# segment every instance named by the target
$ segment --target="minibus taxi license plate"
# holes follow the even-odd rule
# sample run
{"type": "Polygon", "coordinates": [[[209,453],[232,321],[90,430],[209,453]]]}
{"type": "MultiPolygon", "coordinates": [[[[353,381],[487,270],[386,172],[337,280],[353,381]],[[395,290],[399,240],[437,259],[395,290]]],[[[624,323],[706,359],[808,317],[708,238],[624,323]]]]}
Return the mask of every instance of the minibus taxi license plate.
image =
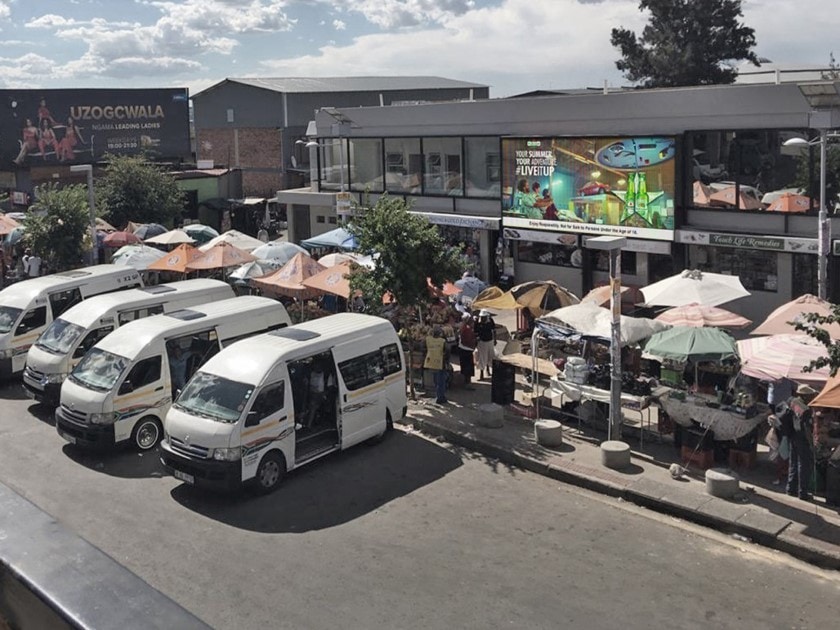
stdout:
{"type": "Polygon", "coordinates": [[[69,443],[72,444],[76,444],[77,441],[75,437],[66,433],[62,431],[59,431],[60,436],[64,439],[69,443]]]}
{"type": "Polygon", "coordinates": [[[194,476],[183,472],[174,468],[173,473],[175,478],[189,484],[194,484],[194,476]]]}

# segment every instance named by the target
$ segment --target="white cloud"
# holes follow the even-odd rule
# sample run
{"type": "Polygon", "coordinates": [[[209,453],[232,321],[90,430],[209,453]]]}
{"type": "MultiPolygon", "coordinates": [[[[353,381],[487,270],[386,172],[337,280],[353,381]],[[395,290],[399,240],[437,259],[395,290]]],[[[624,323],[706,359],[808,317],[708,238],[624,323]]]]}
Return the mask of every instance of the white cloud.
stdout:
{"type": "Polygon", "coordinates": [[[346,23],[343,21],[338,19],[334,19],[332,23],[333,27],[337,30],[345,30],[346,28],[346,23]]]}
{"type": "Polygon", "coordinates": [[[12,0],[0,0],[0,19],[7,18],[11,15],[11,11],[10,5],[12,0]]]}
{"type": "Polygon", "coordinates": [[[465,14],[475,7],[475,0],[327,0],[331,5],[340,10],[360,13],[370,22],[384,29],[415,26],[443,22],[452,17],[465,14]]]}

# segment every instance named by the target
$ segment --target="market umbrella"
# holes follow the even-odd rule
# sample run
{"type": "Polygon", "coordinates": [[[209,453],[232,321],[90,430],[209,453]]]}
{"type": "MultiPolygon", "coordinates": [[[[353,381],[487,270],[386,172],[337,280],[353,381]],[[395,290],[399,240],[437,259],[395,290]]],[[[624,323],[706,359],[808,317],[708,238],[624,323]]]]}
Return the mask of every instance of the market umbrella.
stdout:
{"type": "Polygon", "coordinates": [[[134,234],[142,240],[146,240],[153,237],[158,236],[167,232],[167,228],[162,225],[155,223],[148,223],[140,226],[134,230],[134,234]]]}
{"type": "Polygon", "coordinates": [[[174,229],[152,237],[145,239],[145,243],[164,245],[178,245],[183,243],[187,243],[191,244],[196,242],[194,238],[182,230],[178,229],[174,229]]]}
{"type": "MultiPolygon", "coordinates": [[[[612,288],[608,285],[603,285],[590,290],[587,294],[581,298],[581,304],[590,303],[600,306],[605,305],[610,303],[612,294],[612,288]]],[[[629,287],[623,285],[621,288],[622,301],[625,301],[625,294],[629,291],[629,287]]]]}
{"type": "MultiPolygon", "coordinates": [[[[589,302],[571,305],[550,312],[536,320],[537,324],[540,328],[557,330],[561,328],[578,333],[583,336],[610,340],[612,333],[612,311],[589,302]]],[[[648,318],[639,318],[621,315],[620,322],[621,346],[636,343],[668,328],[667,324],[648,318]]]]}
{"type": "Polygon", "coordinates": [[[294,243],[283,241],[270,241],[252,250],[251,254],[257,258],[263,260],[278,260],[281,266],[287,262],[299,252],[309,256],[309,252],[304,248],[294,243]]]}
{"type": "Polygon", "coordinates": [[[473,309],[508,309],[519,308],[512,296],[499,287],[491,286],[479,292],[472,304],[473,309]]]}
{"type": "Polygon", "coordinates": [[[793,213],[800,213],[809,212],[811,205],[811,201],[810,197],[794,193],[786,193],[781,195],[768,206],[766,210],[771,211],[793,213]]]}
{"type": "Polygon", "coordinates": [[[696,206],[707,206],[711,205],[711,197],[713,193],[712,188],[698,180],[695,180],[693,186],[693,204],[696,206]]]}
{"type": "Polygon", "coordinates": [[[21,241],[25,233],[25,226],[21,225],[12,228],[10,232],[6,234],[3,240],[4,244],[9,245],[14,245],[21,241]]]}
{"type": "Polygon", "coordinates": [[[487,284],[475,276],[469,275],[465,275],[454,283],[455,286],[460,289],[463,297],[474,299],[487,287],[487,284]]]}
{"type": "Polygon", "coordinates": [[[125,231],[117,231],[107,234],[103,239],[103,245],[107,247],[117,248],[132,244],[139,244],[143,240],[138,236],[131,232],[125,231]]]}
{"type": "Polygon", "coordinates": [[[819,407],[840,408],[840,372],[836,375],[828,378],[823,388],[815,398],[809,403],[809,407],[819,407]]]}
{"type": "Polygon", "coordinates": [[[655,319],[674,326],[711,327],[740,329],[749,326],[752,322],[748,319],[730,311],[717,307],[704,306],[699,304],[692,304],[683,306],[670,308],[658,315],[655,319]]]}
{"type": "Polygon", "coordinates": [[[349,298],[350,294],[350,286],[349,277],[352,272],[352,263],[346,262],[330,267],[326,268],[322,271],[308,278],[303,279],[301,283],[303,285],[317,290],[322,293],[329,293],[345,298],[349,298]]]}
{"type": "Polygon", "coordinates": [[[779,334],[765,337],[756,337],[738,341],[737,346],[741,361],[741,371],[746,375],[761,379],[774,381],[785,378],[801,383],[821,384],[829,378],[829,368],[825,367],[809,372],[803,370],[813,361],[826,355],[826,347],[805,334],[779,334]]]}
{"type": "Polygon", "coordinates": [[[201,256],[197,257],[186,265],[187,271],[217,269],[226,269],[232,267],[236,267],[248,262],[256,260],[256,258],[246,251],[240,249],[226,242],[222,241],[204,251],[201,256]]]}
{"type": "Polygon", "coordinates": [[[95,220],[95,229],[99,231],[106,232],[112,232],[117,231],[115,227],[103,219],[98,217],[95,220]]]}
{"type": "Polygon", "coordinates": [[[19,225],[17,221],[3,214],[0,214],[0,236],[5,236],[9,234],[13,229],[19,225]]]}
{"type": "Polygon", "coordinates": [[[532,281],[520,284],[499,295],[494,292],[485,294],[485,292],[480,293],[471,306],[476,309],[487,308],[505,309],[528,308],[534,316],[539,316],[551,311],[580,302],[579,298],[563,287],[550,280],[544,281],[532,281]]]}
{"type": "Polygon", "coordinates": [[[182,244],[169,253],[166,253],[154,263],[148,266],[148,270],[165,271],[176,273],[184,273],[188,272],[187,265],[198,257],[202,256],[202,252],[196,248],[188,244],[182,244]]]}
{"type": "Polygon", "coordinates": [[[701,328],[686,326],[676,326],[667,330],[654,334],[646,343],[644,347],[645,354],[653,357],[681,362],[694,361],[719,361],[737,357],[737,348],[734,338],[725,331],[719,328],[701,328]]]}
{"type": "Polygon", "coordinates": [[[326,269],[314,259],[307,255],[298,253],[280,269],[266,276],[251,281],[254,286],[269,294],[290,296],[299,299],[307,299],[318,295],[322,292],[302,284],[303,280],[317,274],[326,269]]]}
{"type": "Polygon", "coordinates": [[[147,270],[150,266],[167,254],[158,249],[144,245],[133,245],[124,247],[122,254],[113,256],[112,263],[118,265],[131,267],[140,271],[147,270]]]}
{"type": "Polygon", "coordinates": [[[182,229],[185,232],[197,242],[203,244],[208,242],[212,239],[219,236],[218,231],[209,226],[197,223],[184,225],[182,229]]]}
{"type": "Polygon", "coordinates": [[[736,195],[736,186],[729,186],[729,187],[713,192],[709,200],[711,206],[733,207],[744,210],[759,209],[763,207],[759,200],[741,191],[736,195]]]}
{"type": "Polygon", "coordinates": [[[256,238],[235,230],[228,230],[222,234],[213,238],[206,243],[200,246],[199,249],[206,252],[217,244],[224,242],[246,252],[250,252],[265,244],[256,238]]]}
{"type": "Polygon", "coordinates": [[[328,254],[317,259],[320,264],[325,267],[330,267],[344,263],[354,262],[358,263],[362,257],[356,254],[348,252],[338,252],[334,253],[328,254]]]}
{"type": "Polygon", "coordinates": [[[229,274],[228,278],[236,280],[244,280],[261,277],[269,274],[276,270],[276,268],[272,267],[263,261],[257,260],[245,263],[229,274]]]}
{"type": "Polygon", "coordinates": [[[736,299],[750,295],[737,276],[733,276],[696,270],[686,270],[680,273],[661,280],[641,289],[645,299],[645,306],[684,306],[690,304],[699,304],[707,306],[717,306],[736,299]]]}
{"type": "Polygon", "coordinates": [[[320,248],[337,248],[347,250],[352,250],[357,249],[358,244],[353,234],[343,228],[340,227],[324,233],[301,241],[301,245],[309,249],[320,248]]]}
{"type": "MultiPolygon", "coordinates": [[[[804,318],[804,314],[813,313],[822,316],[829,316],[832,312],[832,304],[811,294],[805,294],[777,308],[761,323],[750,333],[754,335],[801,334],[805,332],[795,330],[794,323],[800,322],[807,325],[804,318]]],[[[834,323],[827,325],[822,325],[832,339],[840,340],[840,324],[834,323]]]]}

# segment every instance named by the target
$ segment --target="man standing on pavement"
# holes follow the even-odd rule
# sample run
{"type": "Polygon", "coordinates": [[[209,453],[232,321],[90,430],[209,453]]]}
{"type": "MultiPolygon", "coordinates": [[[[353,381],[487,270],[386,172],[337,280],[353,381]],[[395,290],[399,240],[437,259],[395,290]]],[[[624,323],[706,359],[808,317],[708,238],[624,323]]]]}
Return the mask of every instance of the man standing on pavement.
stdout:
{"type": "Polygon", "coordinates": [[[811,497],[811,482],[813,465],[812,426],[811,411],[808,406],[808,402],[816,395],[817,391],[807,385],[799,385],[794,396],[790,398],[785,409],[779,418],[782,428],[782,435],[788,437],[790,449],[787,485],[786,490],[788,495],[797,496],[801,499],[808,501],[811,497]]]}
{"type": "Polygon", "coordinates": [[[490,376],[491,370],[492,362],[495,357],[495,323],[489,313],[486,309],[481,309],[476,323],[474,329],[477,340],[477,353],[478,367],[480,374],[480,379],[484,380],[484,375],[485,369],[490,376]]]}
{"type": "Polygon", "coordinates": [[[25,253],[22,259],[24,276],[30,278],[38,277],[40,275],[41,259],[37,254],[32,254],[31,248],[26,248],[25,253]]]}
{"type": "Polygon", "coordinates": [[[446,380],[447,374],[445,369],[447,360],[446,353],[446,345],[442,330],[439,325],[433,328],[432,334],[426,337],[426,354],[424,362],[424,370],[430,370],[433,374],[437,404],[444,404],[448,402],[446,398],[446,380]]]}
{"type": "Polygon", "coordinates": [[[460,371],[463,377],[465,389],[470,390],[474,389],[471,385],[471,380],[474,375],[474,360],[473,356],[476,346],[476,337],[473,327],[472,316],[468,313],[464,313],[462,317],[462,323],[460,328],[458,348],[460,371]]]}

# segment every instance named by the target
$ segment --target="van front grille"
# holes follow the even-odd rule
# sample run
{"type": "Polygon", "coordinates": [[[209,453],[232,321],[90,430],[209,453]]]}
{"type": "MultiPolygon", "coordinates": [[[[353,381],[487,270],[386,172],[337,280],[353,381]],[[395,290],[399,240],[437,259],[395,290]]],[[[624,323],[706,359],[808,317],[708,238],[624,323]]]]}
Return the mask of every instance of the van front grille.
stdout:
{"type": "Polygon", "coordinates": [[[174,452],[191,457],[203,459],[208,459],[210,450],[209,448],[194,444],[190,444],[176,437],[170,436],[170,446],[173,451],[174,452]]]}

